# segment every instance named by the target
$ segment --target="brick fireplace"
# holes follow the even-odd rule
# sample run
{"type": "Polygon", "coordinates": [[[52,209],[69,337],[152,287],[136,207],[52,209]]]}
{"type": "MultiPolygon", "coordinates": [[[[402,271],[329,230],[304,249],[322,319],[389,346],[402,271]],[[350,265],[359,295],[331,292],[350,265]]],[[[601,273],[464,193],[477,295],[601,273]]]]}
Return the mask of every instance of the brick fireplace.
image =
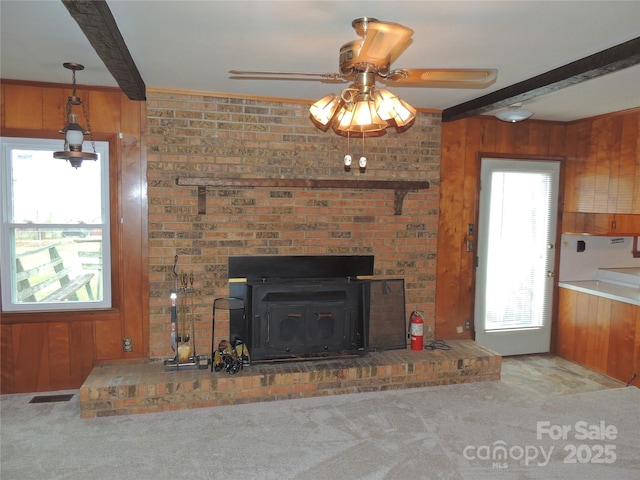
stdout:
{"type": "Polygon", "coordinates": [[[83,418],[144,413],[237,404],[411,388],[430,387],[463,383],[499,380],[502,360],[500,355],[469,340],[448,341],[450,349],[433,351],[391,350],[354,358],[251,365],[235,375],[229,375],[223,372],[212,373],[207,370],[193,370],[165,372],[161,362],[123,363],[96,366],[79,391],[81,414],[83,418]]]}
{"type": "Polygon", "coordinates": [[[147,88],[147,166],[148,186],[150,295],[149,352],[154,362],[97,365],[80,390],[81,416],[94,417],[383,390],[421,387],[500,379],[501,356],[469,340],[448,341],[450,350],[426,350],[418,352],[402,348],[405,337],[389,327],[384,311],[395,309],[395,304],[386,304],[389,285],[370,294],[380,306],[370,313],[372,344],[381,345],[391,337],[396,347],[355,357],[252,364],[235,375],[207,370],[165,371],[161,359],[173,356],[169,343],[170,323],[169,293],[174,286],[173,263],[175,255],[179,256],[178,271],[194,272],[194,302],[183,306],[195,320],[199,354],[231,335],[232,328],[230,316],[216,316],[215,337],[211,339],[213,299],[230,295],[228,259],[233,256],[334,256],[367,255],[374,256],[373,276],[402,279],[405,311],[420,310],[425,317],[425,338],[433,337],[434,323],[441,132],[440,113],[419,112],[414,126],[401,134],[390,130],[385,136],[361,141],[348,143],[346,138],[314,128],[308,117],[308,103],[172,92],[147,88]],[[382,188],[370,188],[364,181],[427,181],[430,187],[403,192],[382,188]],[[344,171],[342,160],[345,153],[368,156],[367,172],[344,171]]]}
{"type": "MultiPolygon", "coordinates": [[[[179,256],[178,271],[194,272],[196,296],[185,308],[194,320],[200,354],[211,345],[211,311],[214,298],[229,295],[228,258],[234,255],[371,255],[375,257],[374,275],[405,279],[406,311],[419,310],[424,313],[427,336],[433,334],[439,184],[440,114],[420,112],[414,125],[401,135],[392,130],[382,137],[365,139],[363,152],[361,139],[349,143],[350,154],[368,156],[367,172],[345,171],[342,159],[347,150],[347,138],[316,129],[308,118],[308,103],[197,94],[147,89],[147,134],[146,139],[149,219],[150,318],[149,329],[149,354],[154,360],[172,356],[169,340],[170,322],[169,292],[174,287],[173,264],[175,254],[179,256]],[[210,181],[204,188],[177,180],[198,177],[218,179],[340,180],[340,186],[324,188],[307,187],[279,182],[253,184],[210,181]],[[430,188],[406,191],[398,215],[398,193],[393,190],[367,187],[364,181],[427,181],[430,188]]],[[[229,337],[229,318],[222,315],[216,322],[214,343],[229,337]]]]}
{"type": "Polygon", "coordinates": [[[233,342],[240,340],[248,346],[252,363],[337,358],[348,356],[365,355],[370,351],[404,348],[406,344],[404,279],[377,279],[373,277],[374,257],[370,255],[347,255],[289,256],[229,256],[230,296],[241,301],[245,308],[229,311],[230,332],[229,339],[233,342]]]}

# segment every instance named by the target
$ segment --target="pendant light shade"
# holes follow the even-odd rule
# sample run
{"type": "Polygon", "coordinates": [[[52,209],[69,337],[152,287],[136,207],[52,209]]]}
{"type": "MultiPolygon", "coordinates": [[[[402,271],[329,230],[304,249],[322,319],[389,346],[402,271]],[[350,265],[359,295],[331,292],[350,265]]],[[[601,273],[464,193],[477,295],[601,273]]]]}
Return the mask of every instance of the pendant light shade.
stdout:
{"type": "Polygon", "coordinates": [[[349,125],[345,127],[341,122],[340,126],[343,131],[366,133],[380,131],[387,128],[387,122],[382,119],[378,114],[376,110],[375,104],[370,98],[368,94],[362,94],[360,99],[356,102],[350,120],[349,125]]]}
{"type": "Polygon", "coordinates": [[[314,103],[310,108],[311,116],[319,123],[324,126],[328,125],[343,102],[340,97],[334,94],[330,94],[314,103]]]}
{"type": "Polygon", "coordinates": [[[393,120],[398,128],[407,125],[415,119],[416,110],[412,106],[389,91],[385,89],[376,89],[375,93],[376,105],[377,110],[381,118],[385,120],[393,120]]]}

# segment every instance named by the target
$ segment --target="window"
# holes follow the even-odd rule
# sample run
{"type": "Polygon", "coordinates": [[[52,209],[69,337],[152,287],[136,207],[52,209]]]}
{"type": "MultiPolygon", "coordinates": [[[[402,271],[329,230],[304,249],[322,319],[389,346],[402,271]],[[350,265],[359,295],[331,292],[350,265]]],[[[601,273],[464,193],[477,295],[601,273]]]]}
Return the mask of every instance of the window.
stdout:
{"type": "Polygon", "coordinates": [[[108,142],[95,142],[98,161],[84,161],[79,169],[73,169],[67,161],[53,159],[53,152],[62,149],[63,141],[25,138],[1,138],[2,162],[0,169],[2,195],[0,199],[2,218],[0,237],[2,311],[32,311],[107,308],[111,306],[109,190],[109,159],[108,142]]]}

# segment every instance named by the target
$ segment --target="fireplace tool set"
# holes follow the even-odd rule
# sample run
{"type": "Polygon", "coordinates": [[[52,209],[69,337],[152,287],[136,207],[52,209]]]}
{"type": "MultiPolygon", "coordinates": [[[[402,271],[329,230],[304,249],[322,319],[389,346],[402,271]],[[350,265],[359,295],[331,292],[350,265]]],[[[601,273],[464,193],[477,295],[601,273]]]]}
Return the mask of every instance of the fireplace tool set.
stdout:
{"type": "Polygon", "coordinates": [[[175,278],[175,289],[170,291],[171,311],[171,334],[170,341],[172,350],[176,353],[175,357],[164,361],[166,370],[207,369],[210,363],[210,358],[205,355],[198,355],[196,351],[196,344],[194,320],[193,298],[195,293],[194,284],[194,275],[192,271],[188,274],[177,270],[178,254],[174,259],[173,273],[175,278]],[[189,302],[188,313],[187,315],[187,298],[189,302]]]}

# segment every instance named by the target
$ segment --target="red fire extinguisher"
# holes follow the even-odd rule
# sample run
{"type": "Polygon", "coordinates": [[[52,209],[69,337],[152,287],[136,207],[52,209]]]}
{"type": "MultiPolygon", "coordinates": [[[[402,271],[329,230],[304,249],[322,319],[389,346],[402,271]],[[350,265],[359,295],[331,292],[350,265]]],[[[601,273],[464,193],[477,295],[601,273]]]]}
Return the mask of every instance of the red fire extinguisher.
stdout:
{"type": "Polygon", "coordinates": [[[424,326],[424,320],[421,313],[417,311],[413,311],[410,316],[410,328],[411,350],[415,350],[418,351],[423,350],[424,326]]]}

